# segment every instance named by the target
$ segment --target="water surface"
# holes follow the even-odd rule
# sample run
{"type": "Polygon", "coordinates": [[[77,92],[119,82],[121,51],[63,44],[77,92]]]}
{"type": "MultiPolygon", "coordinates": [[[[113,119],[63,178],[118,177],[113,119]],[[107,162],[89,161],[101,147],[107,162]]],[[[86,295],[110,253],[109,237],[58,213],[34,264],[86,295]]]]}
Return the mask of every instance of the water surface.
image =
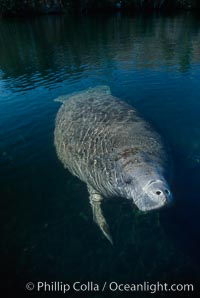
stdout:
{"type": "Polygon", "coordinates": [[[30,19],[0,19],[0,186],[1,206],[0,210],[1,234],[1,274],[5,287],[18,289],[22,293],[28,294],[24,288],[25,282],[38,280],[71,282],[79,280],[132,282],[143,281],[178,282],[187,282],[200,283],[200,257],[199,253],[200,221],[200,67],[200,19],[190,14],[183,15],[123,16],[118,15],[76,18],[65,16],[39,17],[30,19]],[[55,117],[60,105],[53,100],[61,95],[85,89],[97,85],[108,85],[114,95],[134,106],[160,133],[170,145],[174,162],[172,189],[176,203],[173,207],[159,212],[144,214],[131,209],[125,202],[116,203],[111,201],[104,204],[105,214],[109,221],[116,245],[112,247],[94,224],[85,185],[66,171],[57,159],[53,142],[53,134],[55,117]]]}

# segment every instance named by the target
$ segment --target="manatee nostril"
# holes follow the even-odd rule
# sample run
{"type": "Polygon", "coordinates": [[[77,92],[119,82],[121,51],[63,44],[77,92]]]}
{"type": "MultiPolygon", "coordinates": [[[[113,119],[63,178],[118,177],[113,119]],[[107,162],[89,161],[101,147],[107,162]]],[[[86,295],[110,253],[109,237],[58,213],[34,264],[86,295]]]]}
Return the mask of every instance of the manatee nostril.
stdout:
{"type": "Polygon", "coordinates": [[[161,194],[161,191],[156,191],[156,194],[159,195],[161,194]]]}

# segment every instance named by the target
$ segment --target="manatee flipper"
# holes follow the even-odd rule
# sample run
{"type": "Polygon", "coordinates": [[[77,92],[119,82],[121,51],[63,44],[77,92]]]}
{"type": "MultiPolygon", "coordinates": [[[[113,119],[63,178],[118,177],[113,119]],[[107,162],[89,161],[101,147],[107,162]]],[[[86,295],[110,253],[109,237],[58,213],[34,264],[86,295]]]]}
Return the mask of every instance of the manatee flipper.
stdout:
{"type": "Polygon", "coordinates": [[[88,189],[90,196],[89,196],[91,207],[92,205],[93,219],[97,224],[100,228],[104,235],[110,242],[113,246],[113,242],[109,227],[103,214],[102,210],[101,205],[103,198],[103,197],[92,188],[89,186],[88,185],[88,189]]]}

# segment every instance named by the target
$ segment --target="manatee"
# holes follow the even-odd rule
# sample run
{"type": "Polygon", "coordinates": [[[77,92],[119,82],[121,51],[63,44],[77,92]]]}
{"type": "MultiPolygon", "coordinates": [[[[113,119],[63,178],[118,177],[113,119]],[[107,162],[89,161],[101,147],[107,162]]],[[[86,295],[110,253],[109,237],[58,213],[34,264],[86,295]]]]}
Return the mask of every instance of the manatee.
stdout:
{"type": "Polygon", "coordinates": [[[93,218],[100,228],[107,239],[113,243],[108,224],[102,211],[102,201],[110,197],[117,198],[121,197],[132,201],[140,210],[145,211],[154,210],[166,205],[172,201],[172,195],[168,184],[169,174],[169,157],[163,141],[158,133],[153,130],[150,124],[143,120],[136,110],[126,103],[111,95],[109,86],[98,86],[81,92],[59,97],[57,101],[63,102],[56,116],[54,136],[54,141],[58,157],[66,168],[72,173],[87,184],[89,195],[89,199],[93,213],[93,218]]]}

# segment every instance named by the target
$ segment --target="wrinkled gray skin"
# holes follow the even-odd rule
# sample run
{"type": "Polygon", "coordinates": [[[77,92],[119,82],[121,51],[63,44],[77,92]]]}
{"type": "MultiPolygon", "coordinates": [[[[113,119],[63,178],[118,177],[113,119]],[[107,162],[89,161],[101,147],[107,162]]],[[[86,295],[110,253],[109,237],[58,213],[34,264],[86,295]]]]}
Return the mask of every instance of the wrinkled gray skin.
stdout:
{"type": "Polygon", "coordinates": [[[165,172],[168,167],[168,160],[160,136],[151,128],[149,124],[139,117],[137,113],[132,107],[112,96],[109,87],[103,86],[99,86],[79,93],[61,97],[56,100],[63,103],[57,114],[55,130],[55,144],[58,156],[64,165],[70,172],[78,177],[87,184],[90,197],[90,202],[92,206],[94,219],[97,223],[106,237],[112,242],[110,231],[102,212],[101,207],[102,200],[109,197],[123,197],[132,201],[140,210],[145,211],[156,209],[162,207],[172,200],[172,196],[166,181],[166,174],[165,172]]]}

